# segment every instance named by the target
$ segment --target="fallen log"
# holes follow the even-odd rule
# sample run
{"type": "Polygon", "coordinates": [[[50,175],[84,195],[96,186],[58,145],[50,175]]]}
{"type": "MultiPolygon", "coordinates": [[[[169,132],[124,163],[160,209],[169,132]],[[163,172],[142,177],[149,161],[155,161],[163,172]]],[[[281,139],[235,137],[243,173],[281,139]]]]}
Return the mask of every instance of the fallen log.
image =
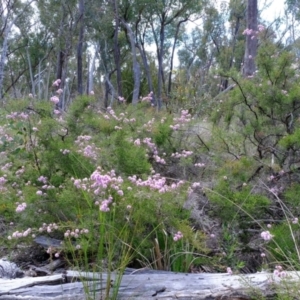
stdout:
{"type": "MultiPolygon", "coordinates": [[[[118,291],[118,295],[117,299],[131,299],[136,300],[157,299],[172,300],[170,299],[195,300],[235,300],[258,299],[258,294],[265,297],[264,299],[274,299],[274,295],[279,291],[273,288],[283,283],[286,290],[290,284],[300,280],[300,272],[287,272],[287,276],[283,279],[276,277],[271,273],[261,273],[237,275],[200,273],[192,274],[165,272],[144,270],[142,271],[137,270],[133,271],[128,270],[124,274],[118,287],[118,275],[114,272],[109,278],[107,274],[91,273],[87,273],[75,271],[67,271],[62,274],[56,274],[48,276],[38,277],[28,277],[13,279],[0,279],[0,299],[11,300],[21,299],[25,300],[76,300],[105,299],[105,294],[107,281],[110,280],[110,295],[117,287],[118,291]]],[[[279,288],[283,292],[285,289],[279,288]]]]}

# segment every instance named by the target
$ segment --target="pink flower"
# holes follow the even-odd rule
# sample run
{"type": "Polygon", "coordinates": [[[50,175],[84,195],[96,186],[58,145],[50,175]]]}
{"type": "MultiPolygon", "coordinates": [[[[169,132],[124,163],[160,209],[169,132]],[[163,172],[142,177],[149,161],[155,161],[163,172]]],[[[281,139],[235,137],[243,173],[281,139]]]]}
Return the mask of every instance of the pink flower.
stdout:
{"type": "Polygon", "coordinates": [[[229,267],[228,266],[226,270],[227,274],[232,275],[233,273],[231,268],[229,267]]]}
{"type": "Polygon", "coordinates": [[[56,79],[58,80],[54,81],[52,85],[56,87],[58,87],[60,85],[61,81],[61,79],[56,79]]]}
{"type": "Polygon", "coordinates": [[[266,241],[270,241],[274,236],[268,231],[264,231],[261,233],[261,237],[266,241]]]}
{"type": "Polygon", "coordinates": [[[276,266],[275,267],[275,271],[274,269],[273,275],[277,277],[283,278],[287,276],[287,273],[283,270],[282,266],[278,265],[276,266]]]}
{"type": "Polygon", "coordinates": [[[54,96],[50,98],[50,101],[54,103],[55,104],[57,104],[59,102],[59,98],[56,96],[54,96]]]}
{"type": "Polygon", "coordinates": [[[25,202],[23,203],[18,205],[16,209],[16,213],[17,211],[18,213],[24,211],[26,209],[27,205],[25,202]]]}
{"type": "Polygon", "coordinates": [[[179,231],[177,233],[176,232],[173,238],[173,239],[175,242],[183,238],[183,234],[179,231]]]}
{"type": "Polygon", "coordinates": [[[119,190],[117,191],[118,195],[123,196],[124,194],[125,193],[121,190],[119,190]]]}

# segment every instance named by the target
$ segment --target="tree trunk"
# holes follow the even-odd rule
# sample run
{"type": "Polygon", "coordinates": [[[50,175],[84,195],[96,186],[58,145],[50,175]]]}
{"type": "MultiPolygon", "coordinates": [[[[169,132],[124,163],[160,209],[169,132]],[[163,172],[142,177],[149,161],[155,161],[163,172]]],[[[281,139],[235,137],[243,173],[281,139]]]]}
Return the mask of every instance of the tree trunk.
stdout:
{"type": "Polygon", "coordinates": [[[188,19],[189,18],[185,18],[177,23],[175,36],[174,38],[174,42],[173,44],[171,57],[170,62],[170,67],[168,83],[168,96],[170,96],[171,92],[172,85],[172,81],[173,63],[174,57],[176,45],[178,38],[180,28],[181,24],[187,21],[188,19]]]}
{"type": "Polygon", "coordinates": [[[141,42],[137,44],[140,54],[142,58],[144,68],[146,75],[149,91],[149,93],[152,92],[152,104],[154,105],[156,102],[156,97],[154,92],[153,91],[153,86],[152,79],[150,71],[150,69],[146,53],[145,47],[143,42],[141,42]]]}
{"type": "Polygon", "coordinates": [[[126,28],[131,47],[132,59],[132,66],[134,78],[134,86],[132,98],[132,104],[137,104],[139,99],[140,87],[140,80],[141,74],[140,65],[137,59],[136,48],[136,44],[135,40],[136,40],[133,32],[131,28],[128,23],[127,24],[123,18],[121,21],[124,27],[126,28]]]}
{"type": "Polygon", "coordinates": [[[257,21],[258,13],[257,0],[248,0],[247,7],[247,29],[249,30],[249,34],[246,34],[246,47],[245,51],[244,62],[243,75],[246,77],[251,76],[255,73],[256,67],[255,63],[255,59],[257,52],[257,46],[258,44],[256,32],[257,32],[257,21]]]}
{"type": "Polygon", "coordinates": [[[83,94],[83,71],[82,62],[83,50],[84,30],[84,0],[79,0],[79,21],[80,25],[79,34],[79,38],[77,48],[77,90],[80,96],[81,95],[83,94]]]}
{"type": "Polygon", "coordinates": [[[90,94],[92,90],[93,92],[94,90],[94,74],[96,62],[96,56],[99,50],[99,44],[97,44],[95,50],[95,52],[93,56],[89,65],[88,83],[87,86],[87,93],[90,94]]]}
{"type": "MultiPolygon", "coordinates": [[[[26,7],[28,7],[35,0],[32,0],[28,2],[27,3],[23,11],[22,11],[9,22],[10,15],[11,13],[10,9],[6,7],[7,11],[7,16],[2,18],[5,25],[5,27],[3,33],[3,42],[1,54],[0,65],[0,99],[4,98],[3,97],[3,91],[4,72],[7,55],[8,47],[8,39],[12,29],[16,21],[24,12],[26,7]]],[[[3,6],[1,9],[3,10],[1,13],[4,14],[3,6]]],[[[2,5],[2,0],[1,3],[2,5]]]]}
{"type": "Polygon", "coordinates": [[[122,85],[121,70],[120,53],[120,49],[118,40],[119,24],[119,19],[118,4],[118,0],[114,0],[114,4],[113,2],[114,7],[115,21],[114,41],[114,57],[116,69],[117,77],[117,86],[118,96],[122,96],[122,85]]]}
{"type": "Polygon", "coordinates": [[[162,20],[160,26],[161,24],[160,33],[159,48],[157,52],[158,54],[158,74],[157,101],[157,107],[159,110],[162,106],[162,95],[163,75],[163,63],[164,51],[165,31],[164,16],[162,16],[162,20]]]}
{"type": "Polygon", "coordinates": [[[231,275],[224,273],[213,274],[207,273],[189,274],[191,273],[175,273],[163,271],[147,270],[134,270],[126,269],[124,275],[120,277],[115,273],[110,274],[88,273],[68,270],[65,273],[39,277],[28,277],[13,279],[0,279],[0,299],[10,300],[14,299],[47,300],[63,300],[70,299],[74,300],[93,299],[105,299],[107,284],[108,279],[110,283],[110,295],[118,291],[117,295],[114,299],[150,300],[159,299],[170,300],[174,299],[189,300],[217,300],[226,299],[230,300],[279,299],[281,296],[288,295],[293,299],[299,299],[299,292],[294,289],[299,283],[299,272],[286,272],[287,276],[282,283],[281,278],[270,273],[262,273],[231,275]]]}

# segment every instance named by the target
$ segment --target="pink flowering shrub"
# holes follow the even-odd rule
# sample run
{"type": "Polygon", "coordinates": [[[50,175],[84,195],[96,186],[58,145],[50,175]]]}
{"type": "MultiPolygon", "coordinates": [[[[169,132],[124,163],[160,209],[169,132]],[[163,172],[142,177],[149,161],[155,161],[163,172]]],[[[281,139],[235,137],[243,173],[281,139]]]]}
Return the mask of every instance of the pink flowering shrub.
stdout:
{"type": "MultiPolygon", "coordinates": [[[[189,184],[184,176],[180,178],[171,178],[164,175],[165,170],[174,158],[172,154],[176,150],[169,146],[174,138],[178,145],[178,132],[174,133],[170,126],[174,122],[180,122],[183,133],[190,117],[185,111],[178,120],[162,113],[157,115],[153,112],[145,115],[144,106],[150,104],[142,101],[140,110],[135,111],[130,107],[117,109],[110,107],[104,110],[97,106],[95,97],[86,96],[74,101],[67,113],[56,113],[57,108],[50,102],[57,104],[61,93],[59,81],[55,81],[53,87],[56,92],[49,101],[20,106],[22,111],[10,110],[1,129],[3,138],[3,162],[0,173],[0,188],[7,205],[4,209],[9,211],[8,223],[13,221],[6,239],[11,243],[16,243],[20,239],[30,240],[39,235],[45,235],[62,238],[64,250],[48,249],[49,254],[54,259],[70,251],[77,257],[78,253],[88,252],[91,260],[96,257],[100,260],[107,255],[108,249],[102,248],[106,244],[114,245],[111,256],[114,260],[118,259],[118,249],[127,244],[133,249],[140,249],[133,253],[131,259],[144,256],[151,260],[149,250],[155,237],[164,231],[170,250],[177,239],[176,251],[182,252],[182,248],[189,240],[193,240],[192,228],[187,226],[189,212],[182,209],[186,197],[189,184]],[[18,153],[17,159],[7,153],[18,153]]],[[[186,145],[186,150],[180,152],[185,156],[193,157],[194,153],[186,145]]],[[[200,252],[205,250],[204,245],[199,240],[196,247],[200,252]]],[[[176,270],[180,270],[179,261],[176,270]]]]}

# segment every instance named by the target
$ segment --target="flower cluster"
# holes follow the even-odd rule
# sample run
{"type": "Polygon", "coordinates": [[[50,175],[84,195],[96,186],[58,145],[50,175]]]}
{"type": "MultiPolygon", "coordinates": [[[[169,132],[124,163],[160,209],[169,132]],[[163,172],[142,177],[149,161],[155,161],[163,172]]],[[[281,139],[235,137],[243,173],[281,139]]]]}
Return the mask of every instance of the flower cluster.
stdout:
{"type": "Polygon", "coordinates": [[[161,193],[164,193],[176,190],[177,189],[185,182],[183,181],[178,181],[177,183],[173,183],[170,185],[167,184],[167,179],[159,174],[155,174],[151,176],[150,176],[145,180],[137,179],[137,175],[129,176],[128,178],[131,182],[137,186],[141,186],[148,187],[151,189],[156,190],[161,193]]]}
{"type": "Polygon", "coordinates": [[[44,183],[42,184],[47,184],[48,179],[46,179],[48,178],[44,176],[40,176],[37,180],[38,181],[44,183]]]}
{"type": "Polygon", "coordinates": [[[70,231],[72,230],[68,230],[64,233],[64,237],[67,238],[72,238],[70,237],[79,238],[80,236],[81,235],[88,234],[89,232],[89,230],[87,229],[83,229],[79,230],[77,227],[77,229],[70,231]]]}
{"type": "Polygon", "coordinates": [[[143,140],[143,144],[145,144],[153,154],[153,158],[155,161],[156,162],[162,164],[166,164],[166,161],[158,155],[158,150],[156,146],[152,141],[151,138],[144,138],[143,140]]]}
{"type": "Polygon", "coordinates": [[[120,195],[123,195],[123,192],[120,186],[123,183],[123,179],[119,176],[117,177],[114,170],[112,170],[106,174],[102,174],[102,172],[101,168],[97,168],[97,170],[92,173],[90,177],[91,183],[91,188],[94,189],[94,194],[97,195],[102,191],[100,190],[106,190],[109,186],[114,190],[120,195]]]}
{"type": "Polygon", "coordinates": [[[120,119],[122,118],[120,118],[116,115],[114,110],[110,107],[107,107],[107,112],[110,116],[118,121],[122,120],[120,119]]]}
{"type": "Polygon", "coordinates": [[[191,188],[193,189],[197,189],[195,188],[201,187],[201,183],[197,182],[193,182],[195,183],[192,183],[191,188]]]}
{"type": "Polygon", "coordinates": [[[54,81],[52,85],[52,86],[56,87],[60,87],[59,86],[61,82],[61,79],[58,79],[54,81]]]}
{"type": "Polygon", "coordinates": [[[1,177],[0,178],[0,191],[2,191],[2,192],[6,190],[5,184],[7,181],[7,179],[3,176],[1,177]]]}
{"type": "Polygon", "coordinates": [[[153,92],[152,91],[145,97],[141,97],[141,102],[152,102],[153,98],[153,92]]]}
{"type": "Polygon", "coordinates": [[[22,167],[18,169],[15,173],[16,177],[21,177],[19,176],[25,172],[25,168],[23,165],[22,167]]]}
{"type": "MultiPolygon", "coordinates": [[[[21,237],[26,237],[33,231],[31,230],[33,229],[29,228],[28,229],[22,232],[16,231],[11,234],[13,235],[9,235],[8,238],[9,240],[14,239],[23,238],[21,237]]],[[[33,234],[32,237],[35,237],[33,234]]]]}
{"type": "Polygon", "coordinates": [[[152,119],[148,121],[148,122],[143,125],[143,128],[148,132],[152,132],[154,123],[155,123],[155,119],[153,117],[152,119]]]}
{"type": "Polygon", "coordinates": [[[17,120],[17,119],[26,120],[29,118],[29,114],[27,114],[23,112],[19,113],[20,112],[13,112],[10,114],[6,115],[7,120],[8,119],[17,120]]]}
{"type": "Polygon", "coordinates": [[[273,275],[280,278],[284,278],[288,275],[287,274],[283,269],[282,266],[278,265],[276,266],[275,267],[275,271],[274,269],[273,275]]]}
{"type": "Polygon", "coordinates": [[[184,150],[180,153],[177,152],[173,153],[172,153],[171,157],[178,158],[183,158],[181,157],[185,158],[192,155],[193,153],[193,151],[190,151],[184,150]]]}
{"type": "Polygon", "coordinates": [[[170,128],[176,131],[177,130],[181,128],[184,124],[188,123],[192,120],[191,116],[188,112],[188,110],[182,110],[181,112],[181,116],[178,118],[174,118],[173,120],[175,124],[176,125],[170,125],[170,128]]]}
{"type": "Polygon", "coordinates": [[[48,224],[44,223],[43,222],[42,227],[39,228],[39,232],[46,232],[50,233],[56,230],[58,230],[59,227],[58,226],[56,223],[52,223],[48,224]]]}
{"type": "Polygon", "coordinates": [[[59,102],[59,98],[56,96],[52,96],[50,99],[51,102],[55,104],[57,104],[59,102]]]}
{"type": "MultiPolygon", "coordinates": [[[[55,95],[51,97],[50,100],[51,102],[55,104],[55,105],[59,103],[60,99],[55,95]]],[[[61,83],[61,79],[58,79],[54,81],[52,85],[54,87],[59,87],[61,83]]],[[[63,93],[63,90],[61,89],[59,89],[55,92],[59,95],[63,93]]]]}
{"type": "Polygon", "coordinates": [[[98,201],[95,202],[95,205],[99,205],[99,210],[103,212],[107,212],[110,211],[109,205],[112,203],[113,199],[113,198],[110,194],[108,198],[109,199],[105,199],[100,202],[98,201]]]}
{"type": "Polygon", "coordinates": [[[263,240],[268,241],[270,241],[274,236],[268,231],[263,231],[262,233],[261,231],[261,236],[263,240]]]}
{"type": "MultiPolygon", "coordinates": [[[[78,136],[76,140],[75,139],[75,144],[78,145],[79,149],[77,152],[82,154],[83,156],[94,159],[97,159],[99,149],[96,147],[94,143],[90,144],[86,144],[91,140],[91,136],[90,136],[84,135],[86,136],[78,136]]],[[[65,153],[64,153],[62,154],[67,154],[65,153]]]]}
{"type": "Polygon", "coordinates": [[[251,36],[251,39],[253,39],[257,36],[256,35],[265,30],[265,27],[264,26],[260,24],[259,26],[258,24],[258,31],[256,31],[252,29],[246,28],[243,32],[242,34],[244,35],[251,36]]]}
{"type": "Polygon", "coordinates": [[[141,142],[139,138],[135,140],[134,143],[135,146],[140,146],[141,144],[141,142]]]}
{"type": "Polygon", "coordinates": [[[119,176],[117,177],[114,170],[112,170],[106,174],[102,174],[102,170],[99,166],[91,175],[90,178],[78,179],[71,178],[73,179],[74,185],[76,188],[88,191],[92,191],[95,195],[104,194],[107,190],[111,189],[117,192],[118,195],[123,196],[124,194],[123,190],[122,190],[120,185],[123,183],[123,179],[119,176]]]}
{"type": "MultiPolygon", "coordinates": [[[[5,171],[9,169],[13,166],[13,163],[10,162],[5,164],[1,167],[2,172],[3,171],[5,171]]],[[[0,187],[2,184],[2,178],[5,180],[7,180],[5,178],[1,177],[0,180],[0,187]]]]}
{"type": "Polygon", "coordinates": [[[298,218],[296,217],[292,219],[292,223],[295,224],[299,223],[298,222],[298,218]]]}
{"type": "Polygon", "coordinates": [[[46,251],[48,254],[52,255],[54,252],[54,255],[57,259],[60,255],[60,252],[57,251],[55,247],[50,246],[46,251]]]}
{"type": "Polygon", "coordinates": [[[135,123],[136,121],[136,119],[135,118],[127,119],[129,118],[124,118],[123,122],[126,123],[135,123]]]}
{"type": "Polygon", "coordinates": [[[203,163],[195,163],[194,166],[197,167],[205,167],[205,164],[203,163]]]}
{"type": "Polygon", "coordinates": [[[70,150],[66,149],[60,149],[60,152],[64,155],[71,153],[70,152],[70,150]]]}
{"type": "Polygon", "coordinates": [[[16,203],[17,205],[16,212],[19,213],[25,210],[27,206],[28,205],[24,202],[20,204],[18,202],[16,203]]]}
{"type": "Polygon", "coordinates": [[[177,233],[176,232],[173,238],[173,239],[175,242],[178,241],[183,238],[183,234],[179,231],[177,233]]]}
{"type": "Polygon", "coordinates": [[[245,35],[249,35],[250,36],[256,33],[255,32],[253,29],[246,28],[243,32],[242,34],[245,35]]]}

